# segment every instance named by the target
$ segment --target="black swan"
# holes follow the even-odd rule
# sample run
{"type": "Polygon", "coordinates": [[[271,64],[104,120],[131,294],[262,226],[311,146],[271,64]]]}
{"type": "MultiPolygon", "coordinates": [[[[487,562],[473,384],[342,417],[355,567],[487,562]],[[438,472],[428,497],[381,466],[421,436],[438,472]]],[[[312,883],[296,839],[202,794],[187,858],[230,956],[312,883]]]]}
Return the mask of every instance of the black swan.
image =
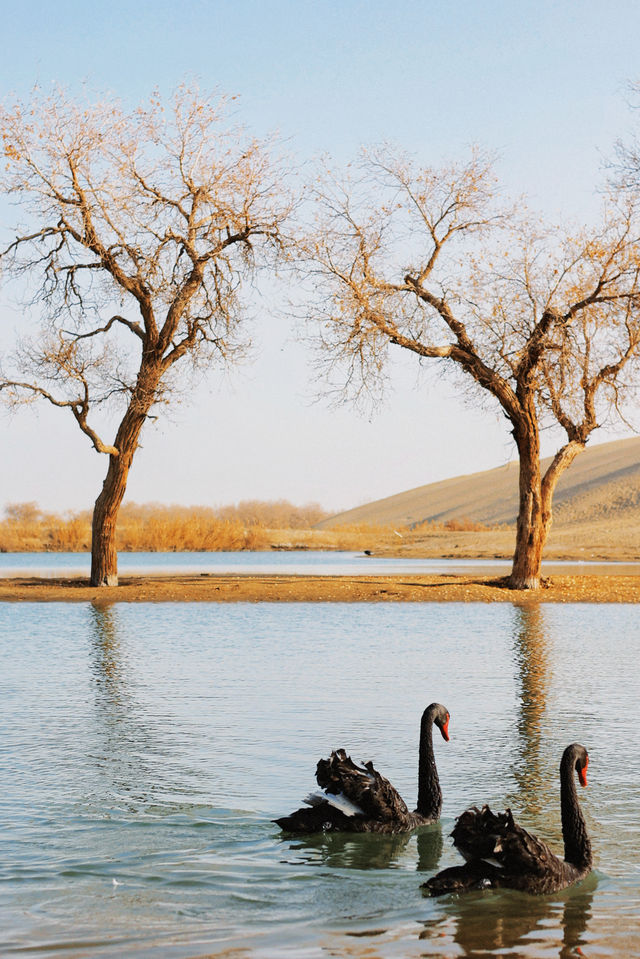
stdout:
{"type": "Polygon", "coordinates": [[[371,762],[358,766],[342,749],[332,752],[329,758],[318,762],[316,772],[317,782],[323,791],[312,794],[304,800],[308,805],[287,816],[274,820],[285,832],[308,834],[323,831],[372,832],[394,834],[411,831],[419,826],[433,823],[438,820],[442,804],[442,796],[433,752],[432,729],[434,722],[445,740],[449,740],[448,728],[449,714],[445,707],[433,702],[424,712],[421,720],[420,735],[417,809],[411,813],[402,798],[388,780],[375,770],[371,762]]]}
{"type": "Polygon", "coordinates": [[[592,852],[584,818],[579,806],[574,769],[582,786],[587,786],[588,753],[584,746],[574,743],[564,750],[560,766],[561,819],[564,844],[564,860],[555,855],[545,843],[515,823],[510,810],[495,815],[486,804],[481,810],[476,807],[466,810],[457,820],[452,833],[454,844],[467,861],[464,865],[448,868],[431,877],[421,888],[428,894],[433,895],[487,888],[509,888],[541,894],[557,891],[585,877],[592,868],[592,852]]]}

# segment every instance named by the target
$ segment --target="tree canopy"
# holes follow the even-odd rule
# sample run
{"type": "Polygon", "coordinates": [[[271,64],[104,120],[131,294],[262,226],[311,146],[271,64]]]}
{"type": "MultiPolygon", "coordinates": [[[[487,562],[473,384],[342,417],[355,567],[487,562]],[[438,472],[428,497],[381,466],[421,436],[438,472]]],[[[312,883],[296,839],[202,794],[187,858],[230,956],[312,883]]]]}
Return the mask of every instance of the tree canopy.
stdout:
{"type": "Polygon", "coordinates": [[[551,497],[558,477],[585,445],[592,432],[612,413],[621,413],[640,351],[640,224],[636,194],[613,189],[605,201],[600,224],[573,230],[544,226],[516,205],[508,208],[499,202],[491,160],[476,151],[467,162],[437,169],[423,166],[386,148],[365,152],[350,178],[321,177],[315,191],[317,221],[301,240],[301,262],[314,290],[307,316],[315,321],[320,360],[328,377],[346,396],[379,395],[384,383],[388,354],[394,346],[413,352],[420,361],[440,361],[450,371],[464,374],[463,381],[477,394],[497,402],[510,423],[520,459],[520,510],[512,586],[538,586],[541,554],[551,520],[551,497]],[[551,423],[565,434],[544,477],[540,475],[540,430],[551,423]]]}
{"type": "Polygon", "coordinates": [[[2,371],[0,388],[12,403],[38,398],[70,411],[96,451],[109,455],[109,471],[94,513],[94,582],[116,581],[112,526],[124,493],[128,471],[144,424],[179,384],[175,365],[186,357],[191,365],[208,366],[235,361],[250,343],[243,289],[261,267],[272,265],[283,250],[283,226],[294,207],[283,162],[273,155],[275,144],[253,138],[227,120],[225,99],[181,87],[168,103],[158,96],[131,112],[112,101],[85,105],[68,98],[62,91],[1,109],[0,118],[5,163],[0,184],[17,206],[15,237],[0,253],[3,273],[21,281],[44,320],[39,333],[20,342],[10,367],[2,371]],[[98,428],[93,415],[102,408],[120,413],[107,419],[109,434],[98,428]]]}

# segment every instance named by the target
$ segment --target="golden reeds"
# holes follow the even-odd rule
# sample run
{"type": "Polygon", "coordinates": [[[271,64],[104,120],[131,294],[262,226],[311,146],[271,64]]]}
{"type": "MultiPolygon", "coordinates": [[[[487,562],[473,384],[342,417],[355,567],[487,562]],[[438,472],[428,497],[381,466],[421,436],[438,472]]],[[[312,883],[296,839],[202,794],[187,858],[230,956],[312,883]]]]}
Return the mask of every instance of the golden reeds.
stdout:
{"type": "MultiPolygon", "coordinates": [[[[399,545],[409,534],[408,530],[360,524],[321,530],[312,527],[329,515],[315,504],[299,507],[283,500],[273,502],[249,501],[221,508],[126,504],[120,510],[117,529],[118,551],[152,551],[157,552],[315,549],[362,550],[399,545]]],[[[91,550],[91,512],[87,511],[59,514],[42,512],[36,502],[8,504],[0,524],[0,552],[70,551],[78,552],[91,550]]]]}
{"type": "MultiPolygon", "coordinates": [[[[190,551],[250,550],[271,548],[273,537],[272,529],[307,529],[326,515],[317,505],[298,507],[284,501],[269,503],[252,501],[216,510],[205,507],[193,507],[125,504],[120,511],[117,530],[118,549],[122,551],[190,551]]],[[[91,541],[91,512],[85,511],[60,514],[42,512],[36,502],[7,504],[4,519],[0,521],[0,552],[59,551],[89,551],[91,541]]]]}

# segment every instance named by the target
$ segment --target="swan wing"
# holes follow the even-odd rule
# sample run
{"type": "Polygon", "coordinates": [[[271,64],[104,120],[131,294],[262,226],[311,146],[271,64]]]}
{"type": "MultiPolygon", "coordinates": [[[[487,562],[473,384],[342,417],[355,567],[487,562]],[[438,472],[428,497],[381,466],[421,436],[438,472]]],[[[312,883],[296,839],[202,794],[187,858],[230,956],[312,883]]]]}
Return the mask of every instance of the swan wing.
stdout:
{"type": "Polygon", "coordinates": [[[311,793],[306,796],[303,801],[310,806],[320,806],[328,804],[340,811],[345,815],[350,817],[363,814],[363,809],[350,800],[342,793],[336,794],[329,793],[325,790],[311,793]]]}
{"type": "Polygon", "coordinates": [[[526,874],[530,876],[548,877],[562,870],[562,861],[554,854],[546,843],[514,822],[512,828],[506,831],[497,841],[495,849],[495,857],[507,872],[526,874]]]}
{"type": "Polygon", "coordinates": [[[452,833],[455,845],[468,861],[481,859],[493,864],[508,874],[519,874],[531,876],[547,876],[561,867],[561,861],[550,849],[547,844],[517,824],[509,808],[503,813],[494,814],[487,805],[480,809],[473,807],[460,816],[452,833]]]}
{"type": "Polygon", "coordinates": [[[333,752],[327,760],[321,759],[317,765],[316,778],[320,787],[332,796],[341,796],[359,808],[366,818],[382,821],[397,820],[408,815],[407,806],[391,783],[374,768],[371,761],[361,765],[357,764],[341,749],[333,752]]]}

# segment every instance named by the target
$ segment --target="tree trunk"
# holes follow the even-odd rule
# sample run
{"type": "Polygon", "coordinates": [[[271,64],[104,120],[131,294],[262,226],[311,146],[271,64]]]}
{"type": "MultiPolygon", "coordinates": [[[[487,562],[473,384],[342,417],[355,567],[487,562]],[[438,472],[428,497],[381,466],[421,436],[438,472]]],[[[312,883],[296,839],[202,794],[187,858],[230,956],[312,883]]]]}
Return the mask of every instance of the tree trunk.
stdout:
{"type": "Polygon", "coordinates": [[[571,464],[577,455],[585,449],[586,439],[581,436],[572,439],[556,453],[544,476],[541,475],[540,462],[539,437],[537,425],[529,419],[523,431],[521,422],[516,434],[519,452],[519,487],[520,491],[515,553],[509,583],[510,587],[516,589],[536,589],[540,587],[542,554],[551,528],[553,495],[559,477],[571,464]]]}
{"type": "Polygon", "coordinates": [[[141,430],[152,402],[147,398],[153,395],[151,390],[141,391],[146,400],[141,404],[139,397],[134,397],[122,421],[117,433],[114,445],[118,451],[118,455],[109,455],[109,465],[102,489],[95,503],[92,521],[92,557],[90,582],[92,586],[118,586],[116,535],[116,526],[119,509],[125,494],[129,471],[138,443],[141,430]]]}
{"type": "Polygon", "coordinates": [[[551,523],[550,496],[543,495],[540,461],[539,437],[537,425],[530,415],[517,424],[515,432],[519,455],[519,508],[517,524],[516,543],[511,574],[509,578],[509,586],[514,589],[536,589],[540,588],[542,555],[551,523]]]}
{"type": "Polygon", "coordinates": [[[509,578],[509,586],[514,589],[539,589],[541,581],[541,569],[542,555],[548,534],[549,524],[545,519],[537,493],[532,489],[528,494],[524,503],[522,493],[520,500],[521,505],[517,528],[516,543],[511,574],[509,578]]]}
{"type": "Polygon", "coordinates": [[[126,490],[128,467],[122,470],[121,456],[116,457],[112,455],[102,490],[95,502],[92,521],[92,543],[91,576],[91,586],[118,586],[116,535],[116,526],[119,509],[126,490]]]}

